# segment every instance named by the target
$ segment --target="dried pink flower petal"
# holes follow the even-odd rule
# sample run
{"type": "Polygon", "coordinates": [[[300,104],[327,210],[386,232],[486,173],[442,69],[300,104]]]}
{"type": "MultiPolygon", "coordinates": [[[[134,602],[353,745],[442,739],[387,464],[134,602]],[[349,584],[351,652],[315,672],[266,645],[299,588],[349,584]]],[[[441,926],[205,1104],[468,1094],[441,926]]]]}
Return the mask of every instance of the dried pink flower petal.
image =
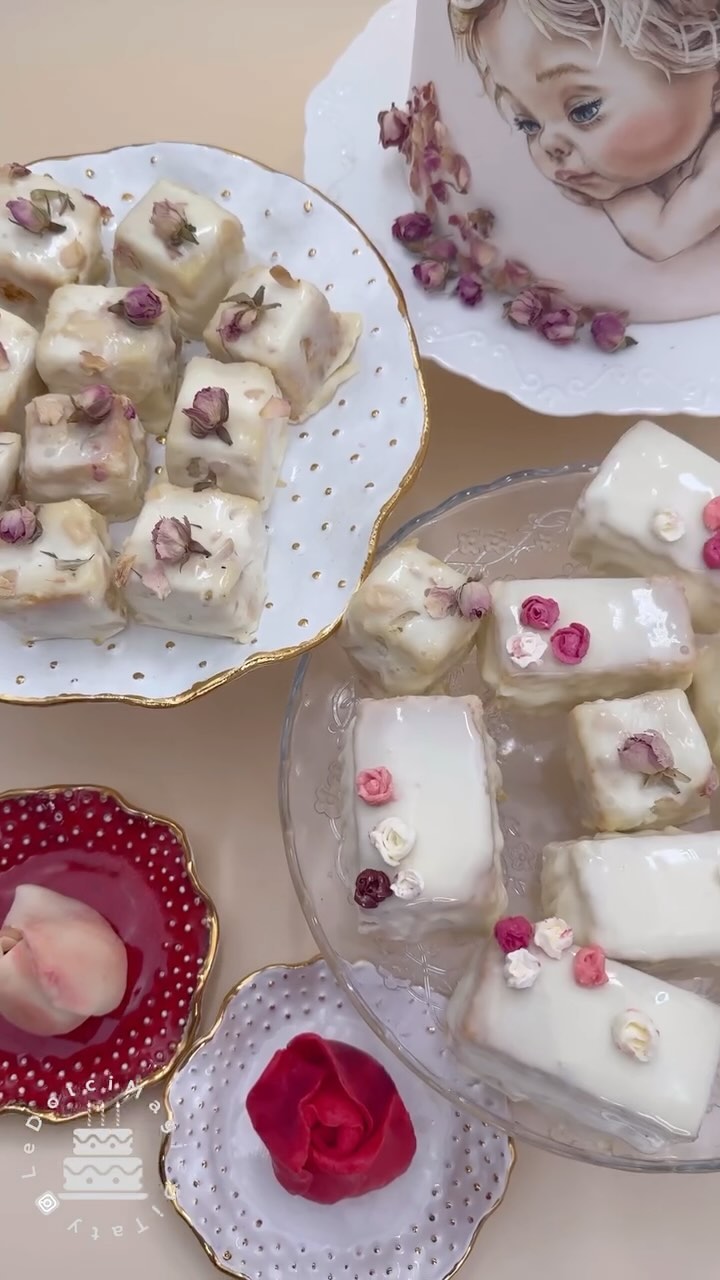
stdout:
{"type": "Polygon", "coordinates": [[[278,302],[264,303],[265,286],[260,286],[252,296],[242,292],[224,299],[224,303],[228,305],[228,309],[222,313],[218,332],[224,344],[235,342],[241,335],[250,331],[258,321],[263,313],[281,306],[278,302]]]}
{"type": "Polygon", "coordinates": [[[517,328],[538,328],[550,300],[549,295],[546,291],[533,288],[526,288],[504,306],[504,316],[517,328]]]}
{"type": "Polygon", "coordinates": [[[113,211],[106,205],[101,204],[93,195],[83,192],[83,197],[97,207],[99,211],[103,225],[107,225],[113,218],[113,211]]]}
{"type": "Polygon", "coordinates": [[[454,241],[448,237],[440,237],[426,243],[423,248],[423,254],[428,260],[445,262],[449,263],[454,261],[458,255],[458,250],[454,241]]]}
{"type": "Polygon", "coordinates": [[[161,564],[156,564],[155,566],[140,573],[140,578],[144,586],[161,600],[166,599],[172,590],[166,574],[161,564]]]}
{"type": "Polygon", "coordinates": [[[187,207],[185,202],[174,203],[168,200],[154,201],[150,222],[156,235],[165,245],[171,257],[178,258],[181,254],[183,244],[198,244],[197,228],[189,222],[184,212],[187,207]]]}
{"type": "Polygon", "coordinates": [[[273,396],[267,402],[261,411],[259,416],[263,419],[268,420],[272,420],[278,418],[289,418],[292,411],[292,407],[289,401],[283,398],[273,396]]]}
{"type": "Polygon", "coordinates": [[[484,296],[484,286],[482,280],[477,274],[464,273],[459,276],[455,289],[455,293],[466,306],[474,307],[482,301],[484,296]]]}
{"type": "Polygon", "coordinates": [[[149,327],[157,321],[163,312],[163,301],[146,283],[129,289],[121,300],[107,308],[112,313],[118,315],[136,327],[149,327]]]}
{"type": "Polygon", "coordinates": [[[394,148],[402,148],[405,143],[409,133],[410,121],[407,112],[400,109],[393,103],[390,109],[380,112],[377,117],[379,129],[379,140],[383,149],[394,148]]]}
{"type": "Polygon", "coordinates": [[[626,334],[627,318],[627,313],[606,311],[595,313],[591,323],[591,335],[594,342],[603,352],[610,353],[637,345],[637,341],[626,334]]]}
{"type": "Polygon", "coordinates": [[[460,611],[458,592],[455,588],[449,587],[434,586],[426,589],[424,593],[425,601],[425,609],[429,617],[436,621],[449,616],[456,616],[460,611]]]}
{"type": "Polygon", "coordinates": [[[646,785],[651,781],[666,783],[674,793],[678,794],[680,790],[676,781],[690,782],[690,778],[675,768],[672,750],[663,736],[657,731],[649,730],[644,732],[628,736],[618,749],[619,766],[628,772],[644,775],[646,785]]]}
{"type": "Polygon", "coordinates": [[[194,397],[192,407],[183,409],[182,413],[190,420],[190,432],[196,438],[202,439],[213,433],[227,445],[232,445],[232,439],[226,425],[229,415],[229,399],[227,389],[216,386],[201,389],[194,397]]]}
{"type": "Polygon", "coordinates": [[[575,665],[580,663],[587,654],[590,643],[590,632],[584,624],[574,622],[555,632],[550,639],[550,643],[553,654],[558,661],[568,665],[575,665]]]}
{"type": "Polygon", "coordinates": [[[0,180],[14,181],[31,175],[31,169],[22,164],[15,162],[11,162],[0,167],[0,180]]]}
{"type": "Polygon", "coordinates": [[[10,366],[10,361],[5,346],[0,342],[0,373],[9,370],[10,366]]]}
{"type": "Polygon", "coordinates": [[[71,397],[73,409],[68,421],[96,424],[105,420],[112,411],[115,401],[115,395],[111,388],[103,384],[96,384],[71,397]]]}
{"type": "Polygon", "coordinates": [[[183,517],[162,517],[156,523],[151,533],[151,537],[156,560],[183,568],[193,553],[208,558],[211,553],[193,538],[192,527],[187,516],[183,517]]]}
{"type": "Polygon", "coordinates": [[[485,616],[491,607],[491,597],[488,588],[479,578],[471,577],[460,587],[457,596],[458,608],[462,617],[469,620],[478,620],[485,616]]]}
{"type": "Polygon", "coordinates": [[[449,267],[447,263],[425,260],[413,265],[413,275],[426,291],[439,291],[444,287],[449,275],[449,267]]]}
{"type": "Polygon", "coordinates": [[[544,313],[536,327],[539,333],[548,341],[557,345],[568,345],[575,341],[580,323],[579,313],[572,307],[568,305],[544,313]]]}
{"type": "Polygon", "coordinates": [[[533,274],[524,264],[512,259],[507,259],[491,271],[491,281],[495,289],[499,292],[508,292],[513,293],[525,290],[533,285],[533,274]]]}
{"type": "Polygon", "coordinates": [[[31,543],[38,539],[42,533],[42,527],[36,515],[34,506],[26,505],[17,502],[0,515],[0,541],[8,544],[31,543]]]}

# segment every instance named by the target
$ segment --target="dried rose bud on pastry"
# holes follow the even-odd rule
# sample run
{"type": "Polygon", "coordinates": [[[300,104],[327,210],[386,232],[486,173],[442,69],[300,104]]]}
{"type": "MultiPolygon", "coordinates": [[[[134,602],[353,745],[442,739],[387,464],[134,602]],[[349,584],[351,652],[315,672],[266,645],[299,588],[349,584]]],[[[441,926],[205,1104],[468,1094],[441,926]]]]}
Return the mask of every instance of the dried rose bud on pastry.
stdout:
{"type": "Polygon", "coordinates": [[[0,168],[0,300],[4,306],[34,324],[41,324],[51,295],[60,287],[75,283],[88,284],[103,283],[108,279],[109,267],[102,249],[101,237],[103,218],[103,208],[77,189],[65,187],[50,177],[23,170],[23,166],[11,165],[0,168]]]}
{"type": "Polygon", "coordinates": [[[331,1204],[383,1188],[407,1171],[416,1152],[416,1139],[411,1118],[388,1071],[370,1055],[350,1045],[307,1033],[296,1036],[285,1048],[278,1050],[248,1094],[246,1105],[250,1121],[271,1156],[274,1174],[285,1191],[319,1203],[331,1204]]]}
{"type": "Polygon", "coordinates": [[[302,420],[328,403],[339,386],[357,371],[351,358],[362,331],[361,316],[334,312],[323,294],[313,284],[293,277],[283,266],[271,267],[254,267],[238,277],[229,289],[205,330],[204,338],[211,355],[225,362],[248,361],[267,367],[274,376],[283,394],[291,403],[293,420],[302,420]]]}
{"type": "Polygon", "coordinates": [[[127,215],[117,229],[114,253],[114,268],[118,283],[126,285],[149,283],[168,295],[178,315],[181,329],[186,336],[199,339],[212,314],[241,268],[244,257],[244,231],[241,223],[232,213],[205,196],[171,182],[161,181],[151,188],[127,215]]]}
{"type": "Polygon", "coordinates": [[[91,1017],[103,1016],[113,1011],[122,1001],[127,983],[127,953],[124,944],[105,919],[94,909],[75,899],[36,885],[21,885],[16,890],[11,908],[0,928],[0,1016],[24,1031],[41,1036],[66,1035],[91,1017]]]}

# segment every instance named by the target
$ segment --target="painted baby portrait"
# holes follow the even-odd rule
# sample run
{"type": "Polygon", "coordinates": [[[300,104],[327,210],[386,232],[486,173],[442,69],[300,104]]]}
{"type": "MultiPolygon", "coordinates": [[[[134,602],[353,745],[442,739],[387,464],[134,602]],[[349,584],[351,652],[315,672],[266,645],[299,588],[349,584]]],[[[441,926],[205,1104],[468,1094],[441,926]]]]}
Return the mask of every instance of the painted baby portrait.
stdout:
{"type": "Polygon", "coordinates": [[[451,0],[449,11],[456,43],[480,74],[486,92],[512,128],[524,135],[532,163],[568,200],[602,210],[630,250],[651,262],[662,263],[700,244],[720,228],[720,4],[708,0],[451,0]]]}

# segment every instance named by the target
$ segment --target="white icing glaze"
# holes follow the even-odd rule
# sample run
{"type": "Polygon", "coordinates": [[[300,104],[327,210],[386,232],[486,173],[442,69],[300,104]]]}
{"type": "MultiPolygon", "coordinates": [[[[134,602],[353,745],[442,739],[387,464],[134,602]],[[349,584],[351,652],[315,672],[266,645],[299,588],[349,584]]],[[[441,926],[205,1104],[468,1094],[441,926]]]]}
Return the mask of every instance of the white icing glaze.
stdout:
{"type": "Polygon", "coordinates": [[[0,432],[0,506],[3,506],[16,491],[21,449],[21,436],[12,432],[0,432]]]}
{"type": "Polygon", "coordinates": [[[654,423],[643,421],[631,428],[612,449],[579,500],[571,521],[571,553],[597,573],[670,574],[679,578],[686,590],[696,631],[709,633],[720,628],[720,571],[706,568],[701,551],[710,534],[703,522],[703,509],[709,500],[720,495],[720,463],[654,423]],[[670,511],[685,524],[685,536],[673,541],[660,540],[652,526],[658,511],[670,511]]]}
{"type": "Polygon", "coordinates": [[[269,368],[292,406],[294,420],[300,420],[326,403],[339,384],[355,372],[350,359],[361,333],[362,321],[358,315],[334,313],[324,295],[311,283],[293,278],[284,268],[257,266],[242,273],[227,291],[228,296],[245,294],[252,298],[260,287],[264,290],[264,304],[274,304],[273,309],[261,312],[255,324],[232,342],[224,342],[219,332],[224,313],[232,311],[232,304],[219,305],[203,336],[211,354],[223,361],[251,361],[269,368]]]}
{"type": "Polygon", "coordinates": [[[444,924],[488,929],[503,911],[506,901],[500,863],[503,840],[498,820],[496,795],[501,782],[494,745],[484,729],[481,704],[476,697],[431,697],[358,701],[355,717],[346,734],[343,752],[343,836],[341,867],[350,886],[359,872],[366,867],[384,869],[385,863],[370,842],[370,832],[377,826],[381,811],[358,798],[354,782],[359,771],[383,763],[393,777],[394,797],[387,814],[402,821],[415,835],[414,844],[402,862],[402,871],[419,874],[423,888],[414,910],[388,900],[377,911],[364,913],[362,923],[401,936],[444,924]]]}
{"type": "Polygon", "coordinates": [[[228,292],[244,261],[244,231],[241,223],[233,214],[207,197],[164,179],[154,185],[126,216],[117,229],[114,254],[114,269],[118,283],[128,285],[148,283],[166,293],[173,303],[183,333],[198,340],[217,305],[228,292]],[[183,242],[177,257],[172,255],[151,224],[154,203],[166,201],[184,206],[185,217],[194,227],[198,243],[183,242]]]}
{"type": "Polygon", "coordinates": [[[124,608],[113,583],[110,544],[105,520],[82,501],[74,499],[42,506],[37,513],[43,529],[41,537],[29,544],[0,544],[0,619],[10,624],[27,640],[72,638],[106,640],[125,626],[124,608]],[[73,570],[59,562],[86,561],[73,570]]]}
{"type": "Polygon", "coordinates": [[[720,635],[709,640],[700,652],[692,685],[689,692],[690,703],[708,743],[715,765],[720,768],[720,635]]]}
{"type": "Polygon", "coordinates": [[[709,748],[684,692],[676,689],[639,695],[635,698],[585,703],[571,710],[569,720],[568,765],[575,782],[584,827],[594,831],[629,831],[688,822],[708,814],[709,802],[706,790],[713,766],[709,748]],[[650,779],[621,767],[619,750],[628,737],[649,731],[660,733],[673,754],[675,768],[690,780],[676,779],[677,794],[662,780],[650,779]]]}
{"type": "Polygon", "coordinates": [[[185,372],[167,436],[166,463],[169,480],[175,485],[192,488],[211,469],[217,478],[217,485],[224,491],[255,499],[265,509],[271,502],[286,449],[289,414],[278,417],[263,417],[263,411],[280,406],[281,394],[270,371],[252,363],[229,365],[208,358],[196,357],[190,361],[185,372]],[[221,386],[228,392],[229,414],[226,426],[233,443],[229,445],[213,433],[199,439],[192,435],[190,421],[182,411],[191,407],[196,393],[209,386],[221,386]]]}
{"type": "Polygon", "coordinates": [[[530,993],[510,990],[503,976],[505,956],[493,941],[483,947],[451,998],[447,1015],[455,1052],[473,1073],[512,1097],[527,1098],[556,1112],[641,1145],[695,1137],[703,1120],[720,1055],[720,1010],[707,1000],[613,961],[607,961],[608,983],[591,989],[580,987],[573,978],[573,949],[557,962],[545,962],[538,982],[530,993]],[[662,1051],[640,1069],[637,1062],[617,1051],[612,1038],[612,1021],[630,1007],[644,1011],[659,1030],[662,1051]]]}
{"type": "Polygon", "coordinates": [[[35,360],[38,337],[37,331],[24,320],[8,311],[0,310],[0,342],[7,356],[9,368],[0,368],[0,430],[22,433],[24,428],[24,410],[28,401],[43,391],[43,386],[35,367],[35,360]]]}
{"type": "Polygon", "coordinates": [[[720,962],[720,833],[671,832],[622,836],[606,835],[588,839],[547,845],[543,855],[542,882],[543,909],[560,913],[572,924],[578,944],[597,944],[616,958],[642,964],[654,964],[666,961],[708,960],[720,962]]]}
{"type": "Polygon", "coordinates": [[[37,345],[37,366],[50,391],[73,394],[93,384],[103,383],[132,400],[146,432],[157,435],[166,429],[174,403],[179,369],[180,341],[176,318],[165,300],[163,312],[155,323],[146,327],[135,326],[108,310],[127,295],[126,287],[77,286],[63,287],[53,295],[49,303],[46,322],[37,345]]]}
{"type": "Polygon", "coordinates": [[[268,542],[260,509],[253,500],[224,494],[214,488],[197,494],[162,482],[149,491],[133,532],[122,547],[120,566],[124,567],[125,595],[132,613],[144,624],[199,635],[223,636],[246,642],[256,629],[266,593],[264,567],[268,542]],[[195,554],[182,566],[156,560],[151,533],[159,520],[166,517],[188,518],[193,527],[193,538],[212,554],[207,558],[195,554]],[[142,577],[154,570],[163,570],[169,591],[163,598],[144,584],[142,577]]]}
{"type": "Polygon", "coordinates": [[[695,657],[695,644],[688,608],[682,588],[670,579],[571,579],[496,581],[490,585],[492,608],[484,626],[481,656],[481,676],[502,697],[521,705],[536,707],[569,706],[598,695],[625,696],[656,688],[671,687],[685,688],[690,683],[695,657]],[[577,621],[590,629],[589,650],[580,663],[571,666],[556,659],[549,641],[554,632],[577,621]],[[549,632],[535,632],[519,624],[522,602],[533,594],[555,599],[560,609],[559,620],[549,632]],[[548,640],[547,647],[531,665],[521,669],[506,648],[511,637],[527,632],[548,640]]]}
{"type": "Polygon", "coordinates": [[[95,425],[70,421],[74,408],[72,398],[60,395],[46,395],[35,399],[27,407],[22,472],[23,491],[26,498],[37,503],[60,501],[72,496],[81,498],[107,519],[116,521],[129,520],[137,515],[141,507],[147,480],[147,438],[137,416],[128,419],[126,412],[135,411],[125,397],[117,397],[107,418],[95,425]]]}
{"type": "Polygon", "coordinates": [[[64,187],[53,179],[43,175],[31,174],[30,176],[0,183],[0,298],[4,307],[34,324],[41,324],[50,296],[59,287],[73,283],[105,283],[109,274],[109,265],[103,254],[101,241],[102,217],[100,208],[76,189],[64,187]],[[38,188],[68,193],[75,209],[67,208],[58,216],[56,201],[51,210],[54,220],[66,228],[64,232],[39,235],[29,232],[12,221],[7,205],[8,200],[30,199],[31,191],[38,188]]]}
{"type": "Polygon", "coordinates": [[[414,541],[397,546],[379,562],[352,596],[339,633],[339,640],[373,691],[381,695],[422,694],[437,686],[451,669],[463,661],[472,647],[479,624],[458,615],[433,620],[427,612],[425,592],[435,586],[460,589],[465,579],[451,567],[418,548],[414,541]]]}

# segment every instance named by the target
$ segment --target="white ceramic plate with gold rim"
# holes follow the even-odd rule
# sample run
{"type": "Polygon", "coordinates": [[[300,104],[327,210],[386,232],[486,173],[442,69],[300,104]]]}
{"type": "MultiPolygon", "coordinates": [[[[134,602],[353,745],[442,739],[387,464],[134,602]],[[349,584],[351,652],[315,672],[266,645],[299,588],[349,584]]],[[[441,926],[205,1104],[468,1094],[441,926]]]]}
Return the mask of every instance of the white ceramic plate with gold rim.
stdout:
{"type": "MultiPolygon", "coordinates": [[[[0,701],[38,703],[89,698],[157,705],[180,704],[261,663],[294,656],[318,643],[337,626],[351,593],[369,565],[383,519],[418,472],[428,440],[427,408],[416,346],[401,294],[389,269],[354,222],[326,198],[304,184],[245,157],[216,148],[188,143],[158,143],[35,162],[31,167],[90,193],[114,212],[104,234],[110,249],[117,223],[154,182],[165,176],[211,197],[232,210],[244,224],[249,253],[258,261],[277,262],[326,291],[334,309],[361,313],[364,330],[356,352],[358,373],[340,388],[332,403],[292,432],[278,488],[269,512],[268,599],[256,637],[244,646],[229,640],[189,636],[131,625],[110,642],[44,641],[29,645],[0,623],[0,701]]],[[[118,546],[130,526],[112,525],[113,539],[118,546]]],[[[162,470],[162,446],[153,459],[157,474],[162,470]]],[[[201,344],[187,344],[186,356],[202,352],[201,344]]]]}

